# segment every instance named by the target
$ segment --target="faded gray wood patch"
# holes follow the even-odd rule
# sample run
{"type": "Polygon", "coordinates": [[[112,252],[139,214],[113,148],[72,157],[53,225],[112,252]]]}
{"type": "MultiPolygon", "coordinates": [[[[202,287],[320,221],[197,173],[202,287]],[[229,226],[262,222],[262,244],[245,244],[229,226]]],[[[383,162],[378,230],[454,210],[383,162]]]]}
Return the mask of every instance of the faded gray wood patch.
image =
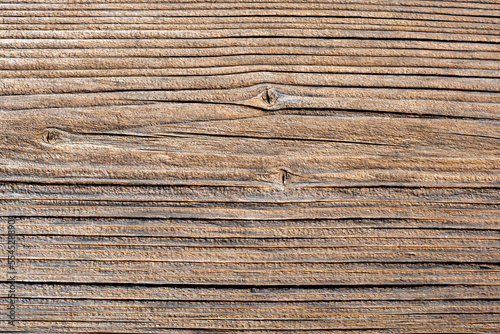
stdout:
{"type": "Polygon", "coordinates": [[[280,0],[244,1],[124,1],[0,0],[0,201],[2,308],[0,333],[500,333],[500,121],[500,1],[363,0],[294,2],[280,0]],[[15,326],[8,324],[9,316],[9,225],[15,225],[15,326]]]}

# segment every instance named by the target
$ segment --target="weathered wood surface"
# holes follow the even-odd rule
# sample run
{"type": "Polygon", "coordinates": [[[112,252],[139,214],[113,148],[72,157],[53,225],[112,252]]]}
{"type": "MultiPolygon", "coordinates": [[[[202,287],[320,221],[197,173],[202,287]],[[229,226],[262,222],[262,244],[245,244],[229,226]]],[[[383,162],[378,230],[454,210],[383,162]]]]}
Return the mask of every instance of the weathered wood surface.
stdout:
{"type": "MultiPolygon", "coordinates": [[[[15,219],[17,235],[17,326],[0,323],[1,333],[459,333],[500,333],[500,144],[500,1],[355,0],[335,1],[126,1],[0,0],[0,214],[3,260],[6,255],[7,220],[15,219]]],[[[9,289],[3,265],[2,297],[9,289]]]]}

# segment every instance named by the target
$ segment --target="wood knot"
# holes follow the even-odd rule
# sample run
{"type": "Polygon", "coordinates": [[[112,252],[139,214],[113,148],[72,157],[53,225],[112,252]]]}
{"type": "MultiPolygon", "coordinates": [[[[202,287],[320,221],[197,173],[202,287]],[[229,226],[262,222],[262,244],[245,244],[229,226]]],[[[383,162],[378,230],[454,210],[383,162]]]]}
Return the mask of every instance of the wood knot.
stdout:
{"type": "Polygon", "coordinates": [[[289,185],[291,177],[291,175],[288,171],[284,169],[280,169],[279,174],[279,179],[282,187],[285,187],[289,185]]]}
{"type": "Polygon", "coordinates": [[[248,105],[262,109],[267,110],[274,110],[279,109],[283,94],[277,90],[271,87],[265,87],[263,91],[256,96],[250,99],[242,102],[243,104],[248,105]]]}
{"type": "Polygon", "coordinates": [[[281,95],[277,90],[273,88],[268,87],[260,94],[263,101],[269,106],[267,107],[271,108],[277,104],[280,96],[281,95]]]}
{"type": "Polygon", "coordinates": [[[51,145],[55,143],[59,140],[61,136],[60,132],[54,129],[45,129],[42,133],[41,138],[43,143],[49,144],[51,145]]]}

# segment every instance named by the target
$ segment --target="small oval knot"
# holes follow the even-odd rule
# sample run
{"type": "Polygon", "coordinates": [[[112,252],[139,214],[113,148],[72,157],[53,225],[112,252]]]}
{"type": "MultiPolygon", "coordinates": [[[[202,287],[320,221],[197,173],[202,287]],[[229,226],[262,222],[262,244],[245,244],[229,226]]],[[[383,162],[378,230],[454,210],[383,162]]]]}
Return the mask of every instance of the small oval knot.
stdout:
{"type": "Polygon", "coordinates": [[[291,174],[285,169],[280,169],[279,172],[279,180],[282,188],[289,186],[291,179],[291,174]]]}
{"type": "Polygon", "coordinates": [[[263,100],[268,106],[270,108],[276,105],[279,99],[280,95],[280,94],[277,90],[273,88],[267,87],[267,90],[266,88],[262,94],[261,92],[261,97],[263,100]]]}
{"type": "Polygon", "coordinates": [[[282,97],[284,95],[274,88],[266,86],[262,92],[252,98],[248,100],[242,101],[241,104],[247,105],[258,108],[266,110],[276,110],[280,108],[282,97]]]}
{"type": "Polygon", "coordinates": [[[51,145],[55,143],[60,139],[61,135],[57,130],[51,129],[45,129],[42,133],[42,141],[47,144],[49,144],[51,145]]]}

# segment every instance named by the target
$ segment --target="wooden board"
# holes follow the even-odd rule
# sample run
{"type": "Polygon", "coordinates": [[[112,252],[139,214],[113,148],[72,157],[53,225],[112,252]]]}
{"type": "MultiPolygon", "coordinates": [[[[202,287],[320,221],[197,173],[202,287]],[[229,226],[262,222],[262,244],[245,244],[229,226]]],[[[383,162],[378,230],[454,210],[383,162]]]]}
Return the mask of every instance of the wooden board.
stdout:
{"type": "Polygon", "coordinates": [[[500,333],[500,1],[484,1],[376,0],[308,1],[259,0],[250,1],[0,0],[0,215],[2,270],[2,333],[500,333]],[[7,266],[8,255],[15,255],[16,262],[7,266]],[[14,325],[8,321],[14,303],[14,325]]]}

